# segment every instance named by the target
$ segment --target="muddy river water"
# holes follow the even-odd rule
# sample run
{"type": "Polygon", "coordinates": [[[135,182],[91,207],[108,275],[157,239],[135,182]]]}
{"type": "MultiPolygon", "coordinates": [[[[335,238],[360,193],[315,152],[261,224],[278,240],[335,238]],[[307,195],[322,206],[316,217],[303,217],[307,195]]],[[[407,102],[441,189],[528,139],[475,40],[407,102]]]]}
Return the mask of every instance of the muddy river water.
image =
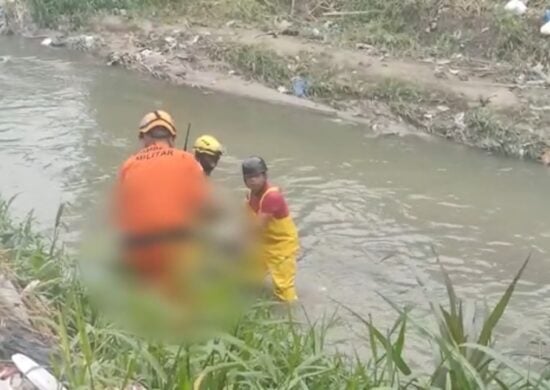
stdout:
{"type": "Polygon", "coordinates": [[[68,223],[77,226],[85,221],[87,212],[93,208],[114,176],[118,166],[136,147],[136,122],[151,108],[162,107],[173,113],[182,130],[192,120],[194,135],[205,130],[221,138],[228,152],[214,176],[225,188],[242,191],[238,160],[250,154],[262,154],[270,164],[273,181],[283,187],[300,230],[303,252],[299,266],[298,284],[305,304],[320,310],[330,307],[331,299],[342,302],[366,316],[370,313],[383,326],[396,316],[378,292],[400,304],[421,304],[424,300],[411,267],[430,283],[435,295],[445,296],[440,274],[431,249],[435,248],[454,280],[460,293],[467,298],[493,301],[503,291],[524,258],[532,252],[532,260],[505,317],[504,333],[514,337],[513,345],[520,351],[550,327],[550,170],[538,165],[494,156],[439,140],[428,140],[415,137],[375,137],[369,129],[296,108],[280,106],[186,88],[174,87],[131,73],[99,66],[85,56],[44,48],[33,42],[1,39],[0,48],[0,187],[3,198],[19,193],[12,210],[20,218],[33,208],[38,225],[44,229],[51,227],[60,202],[69,202],[68,223]]]}

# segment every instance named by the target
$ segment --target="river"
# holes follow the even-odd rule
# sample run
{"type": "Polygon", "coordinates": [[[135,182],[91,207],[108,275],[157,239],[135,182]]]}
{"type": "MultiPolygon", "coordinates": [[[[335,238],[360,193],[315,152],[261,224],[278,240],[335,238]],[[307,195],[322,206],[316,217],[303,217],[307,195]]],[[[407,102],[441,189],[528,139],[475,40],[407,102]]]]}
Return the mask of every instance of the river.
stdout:
{"type": "Polygon", "coordinates": [[[98,204],[121,162],[137,148],[136,127],[142,115],[152,108],[163,108],[173,113],[182,131],[191,120],[195,137],[199,132],[211,132],[224,143],[228,151],[214,177],[227,188],[242,191],[239,160],[252,153],[266,157],[273,181],[283,187],[300,230],[303,252],[299,266],[298,285],[306,305],[324,312],[333,300],[343,302],[366,317],[369,313],[384,326],[397,316],[379,293],[401,305],[425,302],[411,266],[429,282],[435,296],[445,297],[440,272],[431,250],[435,248],[456,284],[458,292],[467,298],[495,302],[529,252],[533,257],[505,316],[504,334],[515,337],[510,342],[518,351],[527,348],[529,342],[548,331],[550,302],[550,170],[536,164],[498,157],[436,139],[427,140],[416,137],[376,137],[364,126],[340,121],[308,111],[170,85],[119,69],[100,66],[87,56],[42,47],[34,42],[2,38],[0,42],[0,187],[3,198],[18,194],[13,206],[14,216],[22,217],[33,208],[39,228],[51,228],[59,203],[69,202],[68,223],[77,226],[86,221],[86,212],[98,204]]]}

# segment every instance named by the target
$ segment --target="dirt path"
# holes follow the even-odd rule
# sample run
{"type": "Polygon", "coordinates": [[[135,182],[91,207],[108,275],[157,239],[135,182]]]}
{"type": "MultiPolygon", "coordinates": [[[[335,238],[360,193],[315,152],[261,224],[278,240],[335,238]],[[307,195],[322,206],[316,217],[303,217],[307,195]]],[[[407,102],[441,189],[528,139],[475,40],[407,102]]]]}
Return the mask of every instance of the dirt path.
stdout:
{"type": "MultiPolygon", "coordinates": [[[[188,23],[157,26],[141,23],[137,28],[141,33],[148,34],[154,33],[160,36],[171,36],[183,31],[195,36],[209,37],[210,39],[247,45],[256,45],[273,51],[282,56],[297,56],[303,53],[311,53],[321,56],[335,66],[339,66],[354,70],[361,77],[375,80],[391,78],[417,84],[425,88],[438,92],[450,93],[473,104],[484,100],[498,109],[515,108],[521,103],[521,99],[511,89],[517,85],[501,83],[490,79],[475,76],[471,67],[466,67],[448,60],[437,61],[433,60],[420,61],[396,59],[369,53],[364,50],[343,49],[301,38],[279,35],[275,38],[258,30],[233,28],[212,29],[203,27],[189,28],[188,23]]],[[[143,46],[141,40],[136,35],[136,26],[131,27],[113,17],[96,23],[95,28],[105,39],[111,48],[115,47],[119,50],[129,50],[133,46],[143,46]]],[[[201,76],[196,72],[189,72],[196,84],[209,85],[215,89],[217,84],[210,79],[221,80],[220,84],[228,83],[225,89],[249,96],[261,97],[266,95],[265,91],[249,82],[244,84],[235,77],[225,74],[205,74],[201,76]]],[[[276,99],[287,103],[303,105],[311,107],[315,106],[302,100],[282,97],[276,99]]],[[[198,66],[199,70],[204,71],[204,66],[198,66]]],[[[329,109],[325,106],[324,111],[335,111],[329,109]]],[[[192,48],[186,46],[186,52],[192,48]]],[[[212,71],[217,67],[208,67],[212,71]]],[[[196,65],[190,68],[197,69],[196,65]]]]}
{"type": "MultiPolygon", "coordinates": [[[[489,101],[495,108],[504,109],[517,106],[521,100],[509,89],[514,85],[500,83],[490,80],[470,75],[472,69],[462,68],[458,64],[454,65],[449,61],[443,61],[430,63],[389,58],[378,55],[370,55],[361,50],[354,50],[338,48],[322,44],[318,44],[298,38],[280,35],[276,37],[264,34],[260,31],[239,29],[222,29],[214,31],[214,35],[230,41],[250,45],[262,45],[284,56],[296,56],[304,52],[314,53],[323,56],[334,64],[356,70],[362,77],[375,79],[386,78],[399,79],[404,81],[417,83],[426,88],[438,91],[450,92],[458,97],[470,102],[489,101]]],[[[207,29],[199,29],[201,33],[211,32],[207,29]]]]}
{"type": "MultiPolygon", "coordinates": [[[[211,59],[206,52],[210,44],[205,42],[223,39],[233,41],[237,32],[251,40],[257,35],[253,30],[217,30],[213,33],[205,28],[190,28],[185,24],[166,25],[154,26],[149,23],[140,23],[129,25],[116,18],[109,18],[96,21],[89,33],[72,35],[57,40],[58,45],[80,50],[91,51],[111,65],[117,65],[144,72],[178,85],[183,85],[265,101],[272,103],[296,106],[352,122],[360,123],[372,128],[378,135],[413,135],[427,137],[426,133],[419,132],[382,107],[378,107],[371,113],[359,113],[354,109],[345,105],[336,107],[309,99],[301,98],[281,92],[262,83],[245,77],[236,72],[226,70],[232,66],[211,59]]],[[[42,32],[34,35],[35,40],[55,35],[55,32],[42,32]]],[[[245,44],[249,42],[244,39],[238,42],[245,44]]]]}

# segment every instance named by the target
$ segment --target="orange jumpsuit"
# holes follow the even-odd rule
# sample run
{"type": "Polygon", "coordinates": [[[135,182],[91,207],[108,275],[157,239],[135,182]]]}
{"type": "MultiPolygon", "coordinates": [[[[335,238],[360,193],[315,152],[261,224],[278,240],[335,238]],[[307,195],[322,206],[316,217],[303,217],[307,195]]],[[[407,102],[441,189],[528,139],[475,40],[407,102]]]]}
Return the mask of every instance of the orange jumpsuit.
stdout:
{"type": "MultiPolygon", "coordinates": [[[[116,196],[116,214],[117,224],[124,237],[140,238],[143,243],[143,238],[158,234],[165,237],[178,235],[192,228],[198,217],[198,212],[204,204],[207,191],[207,183],[202,169],[192,154],[171,147],[163,143],[156,143],[140,151],[128,159],[123,165],[120,172],[116,196]]],[[[155,241],[126,248],[124,257],[126,261],[137,274],[146,280],[162,285],[178,274],[179,267],[187,261],[181,256],[186,245],[185,240],[161,239],[155,241]]]]}

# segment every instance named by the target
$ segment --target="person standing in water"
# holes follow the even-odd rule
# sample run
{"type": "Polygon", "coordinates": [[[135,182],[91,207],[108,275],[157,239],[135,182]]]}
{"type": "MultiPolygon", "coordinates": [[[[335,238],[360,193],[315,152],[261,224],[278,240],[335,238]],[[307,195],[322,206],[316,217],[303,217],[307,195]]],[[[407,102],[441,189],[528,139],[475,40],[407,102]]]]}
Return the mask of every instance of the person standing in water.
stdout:
{"type": "Polygon", "coordinates": [[[223,148],[220,142],[214,137],[210,135],[201,135],[195,142],[193,148],[194,154],[196,159],[202,167],[206,176],[210,176],[213,171],[216,167],[223,153],[223,148]]]}
{"type": "Polygon", "coordinates": [[[297,229],[292,218],[286,201],[280,189],[270,184],[267,177],[267,166],[263,158],[255,156],[244,160],[242,164],[242,173],[246,187],[250,190],[246,199],[248,208],[255,222],[255,226],[259,235],[259,256],[260,266],[264,274],[268,272],[272,278],[275,296],[285,302],[291,302],[298,299],[295,287],[296,263],[296,256],[299,249],[299,241],[297,229]]]}
{"type": "Polygon", "coordinates": [[[124,163],[120,170],[115,195],[115,222],[124,243],[124,260],[142,279],[164,288],[179,283],[174,279],[175,271],[188,260],[181,255],[188,246],[189,238],[208,207],[208,186],[203,170],[193,155],[174,147],[177,131],[172,117],[165,111],[157,110],[145,115],[139,126],[139,138],[142,148],[124,163]]]}

